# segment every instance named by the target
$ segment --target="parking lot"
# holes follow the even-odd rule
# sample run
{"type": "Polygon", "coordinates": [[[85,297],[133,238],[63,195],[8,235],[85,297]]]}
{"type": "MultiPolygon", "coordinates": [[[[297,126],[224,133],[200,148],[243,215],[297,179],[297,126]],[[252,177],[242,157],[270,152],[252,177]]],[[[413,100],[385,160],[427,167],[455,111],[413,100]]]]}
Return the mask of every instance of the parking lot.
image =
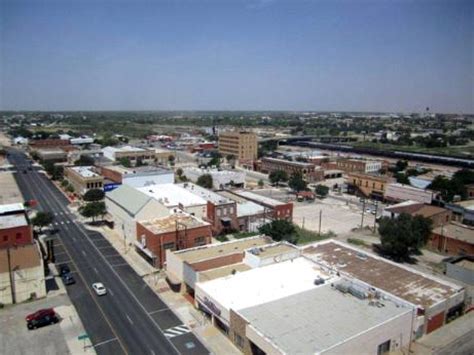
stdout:
{"type": "Polygon", "coordinates": [[[74,308],[66,294],[62,294],[31,302],[7,307],[0,312],[0,352],[4,354],[17,355],[40,353],[50,355],[86,353],[89,354],[95,354],[94,350],[89,347],[83,348],[90,344],[88,341],[84,342],[76,338],[84,332],[82,324],[74,308]],[[52,306],[60,318],[61,322],[33,330],[28,330],[26,326],[25,316],[43,308],[51,308],[52,306]]]}
{"type": "MultiPolygon", "coordinates": [[[[269,189],[254,190],[255,193],[276,199],[283,202],[291,201],[294,203],[293,220],[294,223],[309,230],[315,231],[319,231],[319,216],[321,210],[321,233],[332,231],[339,236],[344,236],[350,233],[353,228],[360,228],[362,217],[363,204],[354,196],[340,195],[329,196],[323,199],[317,199],[314,201],[309,201],[299,202],[295,201],[295,196],[284,189],[273,188],[269,189]]],[[[375,210],[373,204],[367,204],[365,207],[366,211],[364,214],[364,227],[373,227],[375,216],[366,210],[375,210]]],[[[383,206],[379,204],[378,213],[380,215],[383,206]]]]}

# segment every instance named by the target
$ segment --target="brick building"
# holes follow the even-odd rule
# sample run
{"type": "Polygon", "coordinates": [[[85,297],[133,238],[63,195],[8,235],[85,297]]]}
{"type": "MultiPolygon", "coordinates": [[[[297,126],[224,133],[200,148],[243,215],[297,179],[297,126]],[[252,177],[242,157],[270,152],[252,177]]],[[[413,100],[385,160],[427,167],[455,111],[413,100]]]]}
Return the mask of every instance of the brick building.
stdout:
{"type": "Polygon", "coordinates": [[[228,233],[234,230],[238,230],[239,226],[237,218],[237,207],[236,202],[221,195],[192,183],[184,183],[178,185],[189,191],[195,195],[200,197],[207,201],[207,216],[203,219],[211,223],[213,235],[218,235],[224,233],[228,233]]]}
{"type": "Polygon", "coordinates": [[[30,140],[29,142],[29,146],[30,150],[42,149],[49,148],[49,149],[54,148],[60,148],[68,146],[70,146],[70,144],[69,140],[63,139],[42,139],[40,140],[30,140]]]}
{"type": "Polygon", "coordinates": [[[388,176],[382,175],[374,175],[358,173],[349,173],[346,179],[347,180],[348,190],[349,192],[358,193],[362,194],[363,196],[375,199],[382,200],[384,199],[386,189],[389,183],[390,183],[394,180],[388,176]]]}
{"type": "Polygon", "coordinates": [[[182,211],[178,211],[171,215],[146,221],[141,221],[137,222],[137,238],[135,245],[137,252],[154,267],[162,268],[166,261],[166,250],[181,250],[212,243],[212,233],[210,224],[182,211]]]}
{"type": "Polygon", "coordinates": [[[102,189],[103,187],[104,178],[100,175],[95,172],[93,166],[79,166],[77,167],[66,167],[64,170],[64,176],[70,183],[74,187],[74,191],[81,196],[91,189],[102,189]]]}
{"type": "Polygon", "coordinates": [[[118,161],[121,159],[129,159],[131,165],[135,166],[139,160],[144,163],[153,163],[157,157],[157,152],[153,149],[144,149],[130,146],[118,147],[110,147],[110,146],[102,149],[105,158],[109,159],[113,161],[118,161]]]}
{"type": "Polygon", "coordinates": [[[244,161],[253,161],[257,159],[258,146],[257,137],[255,133],[244,131],[232,131],[228,132],[220,132],[219,137],[218,147],[219,151],[224,157],[228,155],[234,155],[239,162],[244,161]]]}
{"type": "Polygon", "coordinates": [[[431,219],[433,223],[434,228],[444,225],[449,224],[452,218],[452,214],[450,210],[443,208],[439,207],[416,202],[417,201],[406,201],[401,203],[387,207],[384,210],[383,215],[391,218],[395,218],[404,213],[414,216],[422,216],[431,219]]]}
{"type": "Polygon", "coordinates": [[[262,158],[261,161],[260,170],[264,173],[271,173],[275,171],[285,171],[289,177],[296,173],[300,174],[306,182],[311,182],[320,181],[324,179],[324,170],[311,163],[293,161],[289,161],[284,159],[268,158],[262,158]]]}
{"type": "Polygon", "coordinates": [[[459,223],[453,222],[453,223],[435,228],[432,233],[430,240],[427,245],[427,247],[442,253],[450,255],[474,255],[474,227],[464,225],[459,223]]]}
{"type": "Polygon", "coordinates": [[[14,204],[0,205],[0,248],[8,248],[22,245],[31,244],[33,243],[33,231],[23,205],[19,203],[14,204]]]}
{"type": "Polygon", "coordinates": [[[355,172],[368,174],[369,173],[375,173],[379,172],[382,167],[382,162],[374,160],[352,159],[340,159],[335,162],[335,169],[343,170],[344,172],[349,173],[355,172]]]}
{"type": "Polygon", "coordinates": [[[254,193],[250,191],[242,190],[237,190],[235,191],[229,191],[229,192],[253,202],[254,202],[264,207],[264,218],[273,219],[284,219],[292,222],[293,214],[293,202],[283,202],[267,197],[254,193]]]}

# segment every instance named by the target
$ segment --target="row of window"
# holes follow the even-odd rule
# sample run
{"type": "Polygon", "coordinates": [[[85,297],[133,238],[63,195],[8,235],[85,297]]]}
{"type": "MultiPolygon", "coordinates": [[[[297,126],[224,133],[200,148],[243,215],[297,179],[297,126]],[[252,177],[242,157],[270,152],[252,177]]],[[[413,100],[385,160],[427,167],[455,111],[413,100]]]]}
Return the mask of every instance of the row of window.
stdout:
{"type": "MultiPolygon", "coordinates": [[[[203,245],[206,244],[206,238],[204,237],[198,237],[194,238],[194,245],[197,246],[203,245]]],[[[176,249],[176,243],[174,242],[163,243],[163,249],[167,250],[170,249],[176,249]]]]}
{"type": "MultiPolygon", "coordinates": [[[[16,233],[16,237],[15,235],[16,240],[17,240],[21,239],[23,235],[21,234],[23,233],[16,233]]],[[[5,235],[3,237],[3,242],[7,242],[9,238],[7,237],[9,236],[5,235]]]]}
{"type": "Polygon", "coordinates": [[[102,182],[94,182],[90,183],[87,183],[86,186],[87,189],[102,188],[102,182]]]}
{"type": "Polygon", "coordinates": [[[218,217],[223,216],[229,215],[233,215],[235,211],[233,206],[229,206],[231,207],[217,208],[216,213],[218,217]]]}

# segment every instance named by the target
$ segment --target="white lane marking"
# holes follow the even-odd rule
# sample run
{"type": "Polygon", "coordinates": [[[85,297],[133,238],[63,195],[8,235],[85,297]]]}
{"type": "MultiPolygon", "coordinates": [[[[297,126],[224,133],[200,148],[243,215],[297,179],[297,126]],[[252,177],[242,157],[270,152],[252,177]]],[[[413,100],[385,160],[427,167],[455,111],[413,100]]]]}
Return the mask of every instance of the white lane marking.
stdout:
{"type": "Polygon", "coordinates": [[[110,292],[111,296],[114,296],[114,294],[112,290],[112,288],[111,290],[109,287],[108,292],[110,292]]]}
{"type": "Polygon", "coordinates": [[[97,275],[98,273],[98,271],[94,266],[93,269],[94,270],[97,275]]]}
{"type": "Polygon", "coordinates": [[[165,311],[169,310],[168,308],[165,308],[161,309],[149,312],[148,314],[150,315],[165,311]]]}
{"type": "Polygon", "coordinates": [[[152,355],[156,355],[154,351],[151,349],[150,350],[150,351],[152,355]]]}
{"type": "Polygon", "coordinates": [[[134,325],[133,321],[132,320],[127,313],[126,315],[125,313],[127,320],[132,324],[130,325],[134,325]]]}
{"type": "Polygon", "coordinates": [[[117,338],[111,338],[113,339],[109,339],[98,343],[94,345],[93,346],[93,347],[97,347],[110,342],[118,340],[117,338]]]}
{"type": "Polygon", "coordinates": [[[60,225],[64,225],[64,221],[59,222],[62,224],[60,225]]]}
{"type": "MultiPolygon", "coordinates": [[[[78,221],[75,222],[78,228],[78,231],[84,235],[89,242],[96,250],[102,257],[106,264],[108,264],[112,271],[120,282],[137,304],[142,309],[152,322],[158,330],[164,334],[163,329],[159,325],[147,312],[144,306],[138,299],[136,295],[132,292],[130,288],[125,282],[119,274],[115,271],[110,263],[100,252],[93,242],[92,239],[84,229],[83,225],[78,221]]],[[[45,186],[48,191],[48,194],[52,194],[52,192],[48,190],[53,187],[48,186],[46,182],[44,182],[45,186]]],[[[171,341],[170,345],[174,348],[177,353],[181,353],[171,341]]],[[[113,291],[109,290],[112,296],[113,296],[113,291]]],[[[63,210],[66,207],[60,206],[63,210]]],[[[158,294],[158,297],[161,301],[161,298],[158,294]]]]}
{"type": "Polygon", "coordinates": [[[85,251],[83,250],[81,250],[82,253],[85,257],[87,255],[85,251]]]}

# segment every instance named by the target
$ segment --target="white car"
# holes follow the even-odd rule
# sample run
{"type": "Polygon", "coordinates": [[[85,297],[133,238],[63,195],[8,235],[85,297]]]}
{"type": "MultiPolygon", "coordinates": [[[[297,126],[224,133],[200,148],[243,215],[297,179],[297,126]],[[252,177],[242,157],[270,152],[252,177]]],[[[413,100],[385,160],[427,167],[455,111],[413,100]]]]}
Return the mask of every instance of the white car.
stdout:
{"type": "Polygon", "coordinates": [[[92,284],[92,287],[95,292],[98,296],[104,295],[108,292],[107,291],[103,284],[99,282],[97,283],[92,284]]]}

